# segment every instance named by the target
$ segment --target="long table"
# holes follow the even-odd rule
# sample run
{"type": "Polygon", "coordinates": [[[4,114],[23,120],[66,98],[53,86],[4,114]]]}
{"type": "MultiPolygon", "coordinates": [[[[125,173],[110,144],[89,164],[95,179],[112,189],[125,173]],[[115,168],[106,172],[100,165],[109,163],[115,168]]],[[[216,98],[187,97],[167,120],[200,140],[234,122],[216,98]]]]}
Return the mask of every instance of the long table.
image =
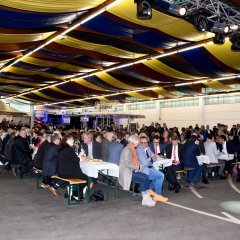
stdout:
{"type": "Polygon", "coordinates": [[[99,174],[100,173],[106,175],[107,185],[107,201],[109,198],[109,176],[115,177],[118,178],[119,176],[119,166],[115,164],[101,161],[85,160],[87,161],[81,161],[80,163],[80,167],[83,173],[87,175],[88,177],[88,190],[87,188],[88,194],[88,204],[90,201],[90,183],[93,177],[94,178],[98,178],[99,174]]]}

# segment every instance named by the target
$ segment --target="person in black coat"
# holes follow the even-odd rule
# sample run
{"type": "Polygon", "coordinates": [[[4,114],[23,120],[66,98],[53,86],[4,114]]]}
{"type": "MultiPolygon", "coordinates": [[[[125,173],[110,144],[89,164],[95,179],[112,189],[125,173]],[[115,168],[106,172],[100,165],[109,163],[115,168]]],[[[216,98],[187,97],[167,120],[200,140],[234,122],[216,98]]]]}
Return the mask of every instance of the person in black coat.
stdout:
{"type": "Polygon", "coordinates": [[[13,130],[12,128],[8,128],[7,133],[7,134],[3,139],[2,143],[1,154],[4,155],[5,147],[8,142],[10,138],[10,134],[14,131],[13,130]]]}
{"type": "Polygon", "coordinates": [[[167,172],[168,180],[171,186],[170,190],[175,190],[175,193],[178,193],[181,187],[178,182],[176,176],[176,171],[182,170],[183,168],[183,145],[178,143],[179,139],[178,137],[174,135],[171,140],[171,144],[168,144],[166,147],[166,156],[167,158],[172,160],[172,165],[166,168],[167,172]]]}
{"type": "Polygon", "coordinates": [[[53,194],[57,196],[59,194],[58,193],[54,187],[53,181],[51,177],[52,176],[56,174],[58,157],[58,145],[59,145],[61,140],[59,134],[55,133],[56,134],[51,135],[51,141],[46,148],[43,159],[43,166],[42,170],[43,176],[43,180],[41,186],[44,188],[50,189],[53,193],[53,194]]]}
{"type": "MultiPolygon", "coordinates": [[[[63,137],[63,138],[60,145],[58,157],[58,167],[57,172],[59,177],[68,179],[72,178],[79,179],[88,180],[88,178],[82,171],[80,167],[80,159],[73,149],[74,139],[72,135],[68,134],[63,137]]],[[[84,187],[88,184],[81,184],[80,187],[80,191],[82,194],[83,187],[84,187]]],[[[75,192],[74,191],[73,195],[77,196],[75,192]]]]}
{"type": "Polygon", "coordinates": [[[12,159],[13,163],[17,165],[18,173],[20,178],[23,178],[24,173],[28,173],[28,172],[32,166],[32,156],[31,156],[34,150],[34,147],[30,147],[27,141],[27,135],[26,128],[22,127],[20,131],[18,136],[16,137],[12,146],[12,159]]]}
{"type": "Polygon", "coordinates": [[[38,169],[42,170],[43,166],[43,160],[45,152],[51,140],[51,135],[49,134],[45,134],[43,137],[44,140],[41,144],[36,153],[34,157],[34,161],[33,166],[38,169]]]}

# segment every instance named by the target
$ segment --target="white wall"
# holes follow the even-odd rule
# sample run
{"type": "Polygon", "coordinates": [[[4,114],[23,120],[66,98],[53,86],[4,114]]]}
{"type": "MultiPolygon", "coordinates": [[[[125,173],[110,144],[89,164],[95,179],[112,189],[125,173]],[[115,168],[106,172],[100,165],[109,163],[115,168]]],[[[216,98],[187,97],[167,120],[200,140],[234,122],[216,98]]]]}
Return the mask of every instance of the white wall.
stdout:
{"type": "Polygon", "coordinates": [[[195,126],[196,123],[200,125],[204,125],[209,124],[211,128],[219,123],[222,123],[228,125],[230,129],[233,124],[240,123],[240,104],[239,103],[235,104],[227,104],[211,105],[184,107],[178,107],[164,108],[160,109],[160,121],[159,118],[159,114],[158,110],[136,110],[127,113],[138,114],[143,114],[147,117],[144,119],[134,119],[134,123],[138,122],[142,127],[142,124],[149,125],[153,122],[166,123],[168,127],[173,127],[175,126],[179,128],[183,127],[187,127],[191,125],[195,126]]]}
{"type": "Polygon", "coordinates": [[[205,108],[205,121],[207,124],[208,122],[210,126],[216,125],[217,122],[223,123],[229,126],[230,129],[232,125],[238,123],[240,123],[240,103],[235,103],[237,104],[231,104],[211,105],[206,105],[205,108]]]}

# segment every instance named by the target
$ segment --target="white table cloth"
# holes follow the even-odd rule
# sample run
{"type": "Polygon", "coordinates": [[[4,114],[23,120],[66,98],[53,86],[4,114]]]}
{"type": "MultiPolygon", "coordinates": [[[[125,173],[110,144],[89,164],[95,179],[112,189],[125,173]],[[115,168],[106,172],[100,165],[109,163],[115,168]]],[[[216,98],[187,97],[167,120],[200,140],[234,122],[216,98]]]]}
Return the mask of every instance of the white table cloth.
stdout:
{"type": "Polygon", "coordinates": [[[88,177],[97,178],[98,178],[98,174],[100,170],[101,171],[105,174],[107,174],[107,169],[108,171],[108,176],[119,177],[119,166],[115,164],[106,162],[101,162],[95,163],[97,162],[92,162],[85,160],[87,161],[81,161],[80,163],[80,167],[83,173],[87,175],[88,177]]]}
{"type": "Polygon", "coordinates": [[[201,156],[197,156],[197,158],[199,165],[203,165],[203,163],[207,164],[211,163],[211,161],[209,157],[210,156],[204,155],[199,155],[201,156]]]}
{"type": "Polygon", "coordinates": [[[220,160],[224,160],[229,161],[234,159],[234,154],[221,154],[221,153],[216,157],[220,160]]]}
{"type": "Polygon", "coordinates": [[[158,170],[159,170],[160,167],[163,167],[164,168],[172,165],[172,160],[170,159],[166,159],[161,158],[157,159],[154,163],[153,161],[153,167],[158,170]]]}

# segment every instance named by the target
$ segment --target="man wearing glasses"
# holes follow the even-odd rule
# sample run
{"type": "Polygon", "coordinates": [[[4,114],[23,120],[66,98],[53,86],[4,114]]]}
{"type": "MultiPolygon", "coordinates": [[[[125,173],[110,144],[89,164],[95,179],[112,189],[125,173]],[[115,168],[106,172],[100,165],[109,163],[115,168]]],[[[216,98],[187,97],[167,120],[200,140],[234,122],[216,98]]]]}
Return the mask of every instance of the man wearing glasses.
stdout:
{"type": "Polygon", "coordinates": [[[153,138],[153,140],[149,145],[150,148],[153,153],[155,153],[155,155],[163,155],[162,150],[161,152],[160,141],[160,137],[157,135],[156,134],[153,138]]]}
{"type": "Polygon", "coordinates": [[[157,156],[153,153],[148,145],[148,137],[144,136],[143,136],[141,137],[140,138],[140,144],[137,148],[137,156],[140,163],[144,166],[140,171],[148,175],[151,182],[150,185],[150,195],[153,196],[153,200],[156,201],[164,202],[168,201],[168,198],[164,197],[161,195],[162,191],[162,186],[164,178],[164,174],[161,172],[153,168],[153,162],[157,160],[157,156]]]}

